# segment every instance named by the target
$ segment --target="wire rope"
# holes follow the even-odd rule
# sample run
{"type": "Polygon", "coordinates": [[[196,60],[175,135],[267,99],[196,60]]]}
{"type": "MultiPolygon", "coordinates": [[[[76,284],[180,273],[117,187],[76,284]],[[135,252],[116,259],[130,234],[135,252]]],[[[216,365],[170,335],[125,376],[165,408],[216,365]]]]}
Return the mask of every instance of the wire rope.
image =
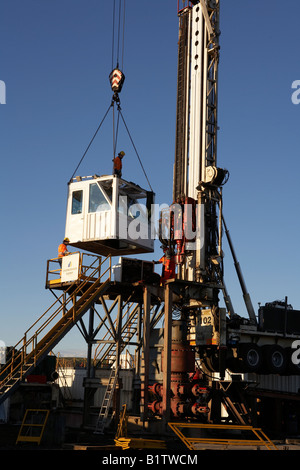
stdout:
{"type": "Polygon", "coordinates": [[[123,70],[124,62],[124,52],[125,36],[125,13],[126,7],[125,0],[124,1],[123,18],[123,30],[122,47],[122,68],[123,70]]]}
{"type": "Polygon", "coordinates": [[[116,54],[116,65],[118,69],[120,61],[120,55],[121,57],[121,66],[123,69],[124,61],[124,53],[125,31],[125,0],[123,2],[123,9],[122,6],[122,0],[119,0],[117,8],[116,5],[116,0],[114,0],[113,9],[113,14],[112,37],[112,69],[114,66],[114,57],[116,54]],[[122,20],[122,9],[123,11],[123,23],[122,20]],[[118,13],[116,11],[118,7],[118,13]],[[118,21],[118,25],[116,24],[118,21]]]}
{"type": "Polygon", "coordinates": [[[119,7],[118,24],[118,31],[117,54],[117,67],[119,67],[119,58],[120,42],[120,38],[121,20],[121,0],[119,0],[119,7]]]}
{"type": "Polygon", "coordinates": [[[70,179],[70,183],[71,182],[75,174],[82,162],[92,144],[103,123],[112,105],[111,103],[110,105],[106,112],[97,129],[94,134],[85,151],[73,173],[70,179]]]}
{"type": "Polygon", "coordinates": [[[116,152],[118,138],[119,124],[119,118],[120,116],[118,112],[118,114],[116,127],[116,131],[114,131],[114,136],[113,151],[113,155],[115,158],[116,152]]]}
{"type": "Polygon", "coordinates": [[[115,0],[114,0],[113,7],[113,12],[112,29],[112,63],[111,67],[113,70],[114,54],[114,44],[115,28],[115,0]]]}
{"type": "MultiPolygon", "coordinates": [[[[150,188],[152,192],[153,190],[151,184],[147,175],[144,167],[129,130],[122,113],[119,100],[117,101],[118,111],[118,115],[116,125],[115,124],[115,115],[114,108],[115,100],[113,99],[103,118],[100,123],[81,158],[72,175],[69,182],[71,182],[91,146],[103,123],[111,107],[113,108],[113,155],[115,158],[118,137],[120,116],[121,116],[122,120],[132,144],[141,167],[150,188]]],[[[117,67],[119,64],[120,37],[121,27],[121,13],[122,9],[121,6],[122,0],[119,0],[119,7],[118,30],[117,60],[117,67]]],[[[113,26],[112,49],[112,65],[114,60],[115,34],[115,27],[116,5],[116,0],[114,0],[113,9],[113,26]]],[[[123,17],[123,28],[122,51],[122,66],[123,68],[124,52],[124,41],[125,19],[125,0],[124,0],[123,17]]]]}
{"type": "Polygon", "coordinates": [[[152,192],[153,190],[149,180],[143,165],[140,157],[138,153],[135,145],[132,138],[128,128],[125,121],[122,113],[120,107],[119,108],[119,112],[121,116],[123,122],[128,134],[132,144],[135,151],[140,164],[146,179],[148,183],[151,190],[152,192]]]}

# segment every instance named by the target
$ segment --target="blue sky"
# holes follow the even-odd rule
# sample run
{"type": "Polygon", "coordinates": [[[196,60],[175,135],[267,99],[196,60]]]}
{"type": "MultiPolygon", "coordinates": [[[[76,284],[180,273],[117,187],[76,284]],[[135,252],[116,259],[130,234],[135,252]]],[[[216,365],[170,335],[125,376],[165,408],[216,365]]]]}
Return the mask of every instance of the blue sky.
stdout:
{"type": "MultiPolygon", "coordinates": [[[[58,244],[64,235],[67,184],[110,103],[112,94],[108,78],[112,65],[112,1],[98,0],[0,0],[0,79],[6,83],[6,105],[0,105],[1,137],[0,141],[2,210],[0,290],[1,340],[10,345],[17,343],[27,329],[53,301],[53,295],[44,289],[47,259],[56,256],[58,244]]],[[[255,309],[258,303],[287,297],[294,307],[300,309],[298,270],[299,196],[298,191],[300,106],[292,104],[292,81],[300,79],[299,55],[300,35],[298,24],[300,5],[297,0],[290,0],[283,8],[280,0],[242,0],[221,0],[221,49],[219,79],[219,113],[218,164],[230,171],[230,180],[224,188],[224,213],[255,309]]],[[[125,40],[123,69],[126,79],[121,95],[122,112],[159,203],[170,203],[172,194],[172,170],[174,158],[178,29],[177,2],[173,0],[158,2],[126,0],[125,40]]],[[[112,115],[110,113],[78,171],[82,175],[111,173],[112,155],[112,115]]],[[[127,153],[123,177],[147,187],[147,183],[127,134],[123,129],[119,137],[119,145],[127,153]]],[[[246,315],[230,254],[224,240],[226,284],[238,314],[246,315]]],[[[71,334],[55,349],[60,352],[85,348],[79,336],[71,334]]],[[[160,256],[159,241],[151,258],[160,256]]]]}

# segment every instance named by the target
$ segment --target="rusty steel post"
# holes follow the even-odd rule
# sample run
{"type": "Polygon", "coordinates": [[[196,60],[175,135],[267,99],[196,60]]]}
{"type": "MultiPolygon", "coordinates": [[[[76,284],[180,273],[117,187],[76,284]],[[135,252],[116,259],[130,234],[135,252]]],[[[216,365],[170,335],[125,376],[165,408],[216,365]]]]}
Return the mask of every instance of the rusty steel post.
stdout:
{"type": "Polygon", "coordinates": [[[165,288],[165,311],[164,340],[164,345],[163,368],[163,388],[162,405],[162,409],[163,417],[166,424],[170,419],[170,414],[171,406],[170,408],[171,392],[171,352],[172,330],[172,290],[170,284],[166,283],[165,288]]]}
{"type": "Polygon", "coordinates": [[[148,414],[148,394],[150,361],[150,346],[149,342],[150,334],[150,302],[151,296],[149,290],[145,285],[143,297],[144,304],[143,327],[143,368],[141,384],[141,408],[142,406],[141,414],[142,420],[146,421],[148,414]]]}

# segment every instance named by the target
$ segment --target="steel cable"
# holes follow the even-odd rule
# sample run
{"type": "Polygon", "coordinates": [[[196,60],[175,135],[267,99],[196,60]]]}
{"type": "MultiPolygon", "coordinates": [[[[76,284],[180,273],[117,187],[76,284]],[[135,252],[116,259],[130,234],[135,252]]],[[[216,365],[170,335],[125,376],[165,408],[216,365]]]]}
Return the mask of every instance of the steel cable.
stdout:
{"type": "Polygon", "coordinates": [[[125,121],[122,113],[120,107],[118,109],[125,127],[129,136],[130,139],[135,151],[140,164],[146,179],[148,183],[151,190],[152,191],[153,191],[152,187],[150,183],[144,168],[141,160],[138,153],[132,138],[125,121]]]}
{"type": "Polygon", "coordinates": [[[71,177],[69,182],[71,182],[75,174],[82,162],[90,147],[95,138],[103,123],[109,111],[112,106],[112,103],[111,103],[103,118],[93,136],[84,153],[76,168],[71,177]]]}

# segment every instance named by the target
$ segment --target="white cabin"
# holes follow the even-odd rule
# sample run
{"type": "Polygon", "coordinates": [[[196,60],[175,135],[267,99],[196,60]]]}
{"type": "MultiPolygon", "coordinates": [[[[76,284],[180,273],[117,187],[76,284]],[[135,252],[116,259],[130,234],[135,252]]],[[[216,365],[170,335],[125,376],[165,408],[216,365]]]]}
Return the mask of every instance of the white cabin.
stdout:
{"type": "Polygon", "coordinates": [[[101,176],[95,175],[86,177],[76,177],[69,184],[65,235],[70,241],[70,245],[96,254],[113,256],[131,254],[154,252],[154,241],[151,235],[151,205],[154,201],[154,193],[145,190],[133,183],[124,180],[114,175],[101,176]]]}

